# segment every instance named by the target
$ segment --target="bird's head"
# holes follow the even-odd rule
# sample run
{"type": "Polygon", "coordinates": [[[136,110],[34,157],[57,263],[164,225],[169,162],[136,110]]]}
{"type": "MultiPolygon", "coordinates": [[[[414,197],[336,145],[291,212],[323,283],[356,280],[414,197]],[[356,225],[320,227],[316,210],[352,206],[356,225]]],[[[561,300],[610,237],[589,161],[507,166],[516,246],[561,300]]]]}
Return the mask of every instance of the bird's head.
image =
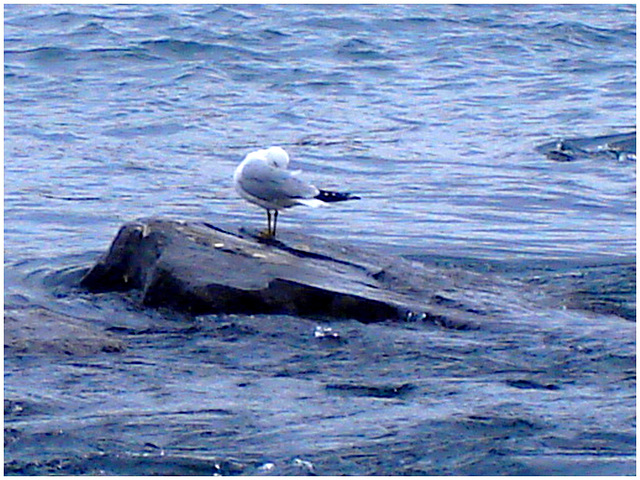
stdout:
{"type": "Polygon", "coordinates": [[[263,151],[266,160],[268,164],[276,168],[287,169],[289,162],[289,157],[287,153],[283,148],[279,147],[271,147],[263,151]]]}

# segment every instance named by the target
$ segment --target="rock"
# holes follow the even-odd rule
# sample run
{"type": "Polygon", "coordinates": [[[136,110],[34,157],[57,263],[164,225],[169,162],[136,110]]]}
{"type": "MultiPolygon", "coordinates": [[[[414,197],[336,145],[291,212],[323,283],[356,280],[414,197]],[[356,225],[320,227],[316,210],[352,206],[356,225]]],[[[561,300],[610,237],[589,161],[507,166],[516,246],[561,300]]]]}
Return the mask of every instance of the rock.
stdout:
{"type": "Polygon", "coordinates": [[[635,259],[621,259],[610,263],[573,266],[558,266],[546,272],[542,267],[537,271],[532,270],[528,272],[529,278],[522,279],[528,284],[543,292],[548,304],[565,309],[578,310],[600,314],[617,316],[633,322],[636,322],[636,268],[635,259]]]}
{"type": "Polygon", "coordinates": [[[63,314],[41,307],[36,306],[24,308],[13,308],[5,311],[4,324],[4,340],[5,352],[18,355],[35,354],[89,355],[101,352],[122,352],[125,348],[124,343],[106,332],[95,328],[91,322],[63,314]]]}
{"type": "Polygon", "coordinates": [[[546,143],[537,147],[536,150],[540,153],[544,154],[548,159],[560,162],[565,162],[593,158],[591,159],[603,160],[614,159],[620,161],[635,161],[636,155],[636,131],[631,132],[591,137],[563,139],[546,143]]]}
{"type": "Polygon", "coordinates": [[[474,328],[474,320],[483,315],[481,302],[468,303],[468,291],[476,286],[487,297],[486,279],[449,269],[429,268],[421,264],[308,236],[287,232],[277,239],[263,239],[259,235],[241,230],[238,234],[203,222],[189,222],[152,218],[125,224],[118,233],[109,250],[83,278],[80,285],[93,292],[141,290],[143,305],[156,307],[165,306],[194,314],[225,313],[259,314],[263,313],[352,318],[366,323],[391,319],[416,319],[430,321],[453,328],[474,328]],[[464,288],[455,285],[461,280],[464,288]]]}

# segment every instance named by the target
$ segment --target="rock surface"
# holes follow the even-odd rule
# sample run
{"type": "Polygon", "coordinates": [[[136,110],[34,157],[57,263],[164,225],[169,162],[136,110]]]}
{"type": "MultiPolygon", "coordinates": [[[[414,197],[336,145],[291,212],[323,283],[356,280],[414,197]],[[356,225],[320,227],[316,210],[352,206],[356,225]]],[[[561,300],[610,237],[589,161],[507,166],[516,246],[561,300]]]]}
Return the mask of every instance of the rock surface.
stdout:
{"type": "Polygon", "coordinates": [[[5,311],[4,322],[4,339],[5,353],[10,353],[18,355],[35,354],[91,355],[100,352],[120,352],[125,349],[124,342],[104,331],[95,328],[95,326],[85,320],[56,312],[43,307],[34,306],[26,308],[13,308],[5,311]]]}
{"type": "Polygon", "coordinates": [[[566,162],[587,159],[608,160],[613,159],[619,161],[635,161],[636,155],[636,131],[631,132],[592,137],[562,139],[546,143],[536,148],[537,151],[543,154],[550,160],[562,162],[566,162]]]}
{"type": "Polygon", "coordinates": [[[81,285],[93,292],[141,290],[143,304],[147,306],[165,306],[194,314],[225,313],[257,314],[262,313],[353,318],[364,322],[418,318],[454,328],[471,328],[482,314],[483,306],[491,304],[491,290],[484,276],[449,268],[443,269],[333,243],[317,238],[287,232],[277,239],[263,239],[258,234],[242,231],[235,233],[204,223],[152,218],[128,223],[121,228],[107,253],[82,279],[81,285]]]}

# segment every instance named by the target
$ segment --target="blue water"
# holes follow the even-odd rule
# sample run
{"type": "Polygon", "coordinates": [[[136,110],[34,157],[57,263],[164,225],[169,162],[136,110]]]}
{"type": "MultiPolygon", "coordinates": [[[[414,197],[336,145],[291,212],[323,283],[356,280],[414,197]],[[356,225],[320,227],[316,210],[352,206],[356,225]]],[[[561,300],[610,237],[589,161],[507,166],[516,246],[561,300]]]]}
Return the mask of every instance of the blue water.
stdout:
{"type": "Polygon", "coordinates": [[[631,6],[455,6],[451,5],[309,6],[250,5],[242,6],[6,6],[5,10],[5,193],[6,257],[9,261],[105,247],[123,221],[155,214],[248,225],[263,224],[264,211],[246,205],[234,192],[230,181],[234,168],[251,149],[280,144],[290,151],[293,167],[305,170],[307,179],[327,188],[347,188],[365,200],[331,209],[292,211],[282,218],[282,228],[303,229],[313,234],[392,246],[401,252],[441,252],[493,258],[548,257],[611,257],[635,254],[635,162],[586,162],[564,165],[548,161],[534,150],[537,145],[554,139],[605,134],[635,126],[635,8],[631,6]]]}
{"type": "Polygon", "coordinates": [[[314,341],[315,322],[289,317],[206,316],[195,320],[139,309],[135,297],[91,296],[70,287],[66,275],[91,264],[125,221],[152,216],[200,220],[226,227],[263,227],[264,211],[239,199],[231,183],[234,167],[253,149],[280,144],[291,154],[291,167],[322,188],[351,191],[363,199],[320,209],[293,209],[280,216],[279,236],[300,232],[401,255],[471,259],[475,262],[565,262],[615,265],[635,264],[636,157],[591,156],[569,162],[552,161],[535,148],[551,141],[634,131],[636,118],[636,14],[634,5],[5,5],[5,218],[5,306],[14,316],[44,308],[110,331],[127,346],[123,353],[101,353],[87,358],[69,353],[5,357],[6,468],[15,473],[195,474],[199,473],[290,474],[318,474],[632,474],[635,470],[635,324],[612,313],[568,311],[550,304],[543,309],[521,306],[521,299],[491,291],[506,317],[504,331],[451,332],[430,327],[329,323],[347,342],[328,346],[314,341]],[[399,398],[380,398],[368,384],[411,385],[399,398]]]}

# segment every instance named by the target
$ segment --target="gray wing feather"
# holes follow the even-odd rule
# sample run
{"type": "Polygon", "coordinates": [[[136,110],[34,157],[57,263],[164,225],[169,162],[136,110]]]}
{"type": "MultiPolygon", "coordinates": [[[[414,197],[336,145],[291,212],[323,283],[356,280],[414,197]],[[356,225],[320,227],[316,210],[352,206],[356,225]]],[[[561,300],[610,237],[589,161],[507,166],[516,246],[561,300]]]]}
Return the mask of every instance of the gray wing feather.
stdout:
{"type": "Polygon", "coordinates": [[[239,182],[242,188],[249,193],[254,196],[267,201],[279,201],[300,198],[312,198],[318,194],[319,190],[315,187],[303,181],[292,175],[289,171],[280,169],[267,165],[262,162],[249,162],[244,168],[239,182]]]}

